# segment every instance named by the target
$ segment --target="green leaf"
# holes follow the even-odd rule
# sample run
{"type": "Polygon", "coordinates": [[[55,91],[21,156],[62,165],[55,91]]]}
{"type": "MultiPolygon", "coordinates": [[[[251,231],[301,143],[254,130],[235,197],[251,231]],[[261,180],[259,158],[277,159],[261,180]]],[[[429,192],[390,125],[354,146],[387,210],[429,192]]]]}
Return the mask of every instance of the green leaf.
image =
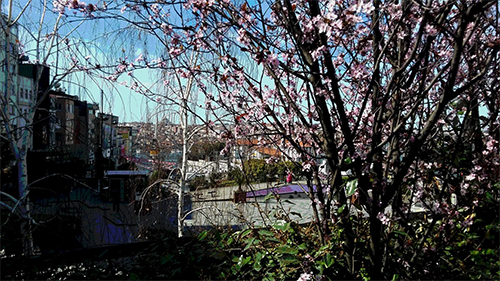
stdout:
{"type": "Polygon", "coordinates": [[[344,163],[348,164],[352,163],[352,161],[350,157],[349,157],[345,159],[344,162],[344,163]]]}
{"type": "Polygon", "coordinates": [[[354,194],[357,188],[358,184],[358,180],[356,179],[347,182],[346,187],[346,196],[348,197],[354,194]]]}
{"type": "Polygon", "coordinates": [[[255,238],[251,238],[246,241],[247,244],[243,251],[245,251],[251,247],[256,239],[255,238]]]}
{"type": "Polygon", "coordinates": [[[239,263],[241,267],[247,264],[251,261],[251,257],[249,256],[243,259],[241,259],[239,263]]]}
{"type": "Polygon", "coordinates": [[[274,242],[277,243],[281,242],[279,239],[273,236],[272,237],[268,237],[267,236],[266,241],[270,242],[274,242]]]}
{"type": "Polygon", "coordinates": [[[262,260],[263,254],[261,252],[257,252],[256,256],[255,257],[254,266],[253,266],[256,271],[260,271],[262,267],[261,262],[261,258],[262,260]]]}
{"type": "Polygon", "coordinates": [[[331,246],[327,245],[323,245],[325,246],[321,246],[319,249],[319,252],[324,252],[331,246]]]}
{"type": "Polygon", "coordinates": [[[486,193],[486,197],[489,201],[493,201],[494,199],[494,197],[491,193],[487,192],[486,193]]]}
{"type": "Polygon", "coordinates": [[[281,258],[279,259],[281,267],[285,267],[291,264],[295,264],[299,263],[299,260],[293,256],[287,256],[283,258],[281,258]]]}
{"type": "Polygon", "coordinates": [[[237,275],[241,268],[242,267],[237,264],[232,267],[231,268],[233,274],[236,275],[237,275]]]}
{"type": "Polygon", "coordinates": [[[304,243],[300,244],[297,246],[300,250],[306,250],[307,249],[307,245],[304,243]]]}
{"type": "MultiPolygon", "coordinates": [[[[273,276],[269,275],[266,275],[263,280],[264,281],[274,281],[275,280],[273,276]]],[[[268,274],[270,274],[269,272],[268,274]]]]}
{"type": "Polygon", "coordinates": [[[208,233],[206,230],[204,231],[202,231],[198,236],[198,240],[201,241],[203,240],[207,237],[208,233]]]}
{"type": "Polygon", "coordinates": [[[252,230],[253,229],[248,229],[244,231],[243,231],[241,235],[241,237],[244,237],[249,234],[252,230]]]}
{"type": "Polygon", "coordinates": [[[338,212],[340,215],[343,211],[346,205],[347,204],[343,204],[342,206],[338,208],[338,212]]]}
{"type": "Polygon", "coordinates": [[[263,236],[274,236],[274,233],[271,231],[264,229],[262,229],[258,231],[259,234],[263,236]]]}
{"type": "Polygon", "coordinates": [[[274,228],[280,230],[285,231],[289,230],[290,226],[290,223],[288,223],[276,222],[273,226],[274,228]]]}
{"type": "Polygon", "coordinates": [[[496,250],[492,249],[486,249],[485,254],[488,255],[492,255],[496,254],[496,250]]]}
{"type": "Polygon", "coordinates": [[[404,231],[400,231],[394,230],[396,231],[392,231],[395,233],[403,236],[407,236],[407,233],[403,232],[404,231]]]}
{"type": "Polygon", "coordinates": [[[287,245],[282,245],[278,247],[276,251],[278,253],[285,254],[289,254],[294,255],[298,253],[298,250],[287,245]]]}
{"type": "Polygon", "coordinates": [[[326,261],[326,267],[328,268],[332,266],[334,262],[334,260],[331,255],[330,253],[327,253],[325,257],[326,261]]]}

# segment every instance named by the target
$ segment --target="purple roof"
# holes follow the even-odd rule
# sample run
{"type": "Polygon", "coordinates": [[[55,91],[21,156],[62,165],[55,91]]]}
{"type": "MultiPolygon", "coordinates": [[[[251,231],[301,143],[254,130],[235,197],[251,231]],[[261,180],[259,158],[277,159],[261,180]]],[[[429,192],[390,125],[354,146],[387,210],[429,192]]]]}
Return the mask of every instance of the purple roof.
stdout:
{"type": "MultiPolygon", "coordinates": [[[[249,198],[263,196],[265,196],[270,193],[285,194],[293,193],[297,192],[298,193],[302,193],[304,192],[302,188],[298,185],[285,185],[287,186],[278,187],[274,187],[266,189],[258,190],[254,191],[246,192],[246,197],[249,198]]],[[[302,187],[307,191],[309,191],[308,190],[307,186],[303,185],[302,187]]],[[[316,191],[316,186],[313,186],[313,190],[316,191]]]]}

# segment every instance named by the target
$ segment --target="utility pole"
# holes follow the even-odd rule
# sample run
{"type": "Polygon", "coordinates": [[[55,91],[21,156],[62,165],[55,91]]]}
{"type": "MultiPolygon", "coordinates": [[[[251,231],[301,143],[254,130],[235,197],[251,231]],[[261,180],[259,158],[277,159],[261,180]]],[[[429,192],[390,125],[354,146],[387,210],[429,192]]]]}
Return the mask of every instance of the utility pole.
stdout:
{"type": "Polygon", "coordinates": [[[103,127],[103,121],[104,117],[103,112],[103,90],[101,90],[101,101],[99,109],[99,116],[98,120],[99,124],[99,136],[97,139],[98,143],[97,145],[97,149],[95,159],[95,175],[97,179],[98,183],[98,192],[101,193],[103,174],[102,160],[103,156],[103,134],[104,136],[103,127]]]}

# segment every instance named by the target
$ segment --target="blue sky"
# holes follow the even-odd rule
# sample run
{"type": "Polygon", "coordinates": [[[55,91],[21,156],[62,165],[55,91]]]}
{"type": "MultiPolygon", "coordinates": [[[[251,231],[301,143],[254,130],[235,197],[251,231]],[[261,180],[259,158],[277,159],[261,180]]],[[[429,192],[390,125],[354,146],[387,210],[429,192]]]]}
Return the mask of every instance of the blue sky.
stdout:
{"type": "MultiPolygon", "coordinates": [[[[88,76],[81,73],[75,73],[67,76],[60,85],[71,95],[78,95],[80,99],[99,104],[101,100],[101,89],[104,94],[104,112],[119,116],[120,122],[127,121],[146,121],[152,110],[156,109],[156,104],[145,97],[117,83],[104,82],[98,76],[88,76]]],[[[110,20],[106,22],[99,21],[84,23],[79,26],[77,30],[72,31],[74,24],[64,23],[59,31],[60,36],[65,37],[71,30],[70,40],[76,44],[76,39],[81,40],[78,47],[82,57],[88,54],[92,63],[102,61],[101,64],[116,64],[116,57],[122,51],[116,47],[120,42],[111,36],[98,38],[93,38],[100,33],[113,32],[121,27],[119,22],[110,20]]],[[[38,37],[36,33],[43,5],[42,1],[34,0],[30,4],[19,21],[19,40],[24,46],[24,50],[31,60],[36,59],[35,50],[36,42],[32,37],[38,37]]],[[[133,38],[127,38],[121,44],[132,60],[143,51],[142,46],[135,46],[138,41],[133,38]]],[[[57,14],[48,11],[45,17],[42,38],[46,34],[51,32],[56,21],[57,14]]],[[[49,58],[47,62],[52,65],[51,70],[51,77],[60,71],[54,67],[57,60],[61,63],[68,62],[68,58],[55,57],[58,52],[60,56],[67,53],[53,51],[54,55],[49,58]]],[[[144,71],[140,71],[133,74],[147,86],[152,85],[151,74],[144,71]]],[[[22,0],[15,0],[13,4],[13,19],[18,16],[23,6],[30,1],[22,0]]],[[[9,1],[2,1],[2,13],[7,13],[9,1]]],[[[122,75],[119,80],[130,82],[130,77],[122,75]]],[[[53,8],[52,1],[48,1],[48,10],[53,8]]],[[[45,55],[42,50],[41,55],[45,55]]]]}

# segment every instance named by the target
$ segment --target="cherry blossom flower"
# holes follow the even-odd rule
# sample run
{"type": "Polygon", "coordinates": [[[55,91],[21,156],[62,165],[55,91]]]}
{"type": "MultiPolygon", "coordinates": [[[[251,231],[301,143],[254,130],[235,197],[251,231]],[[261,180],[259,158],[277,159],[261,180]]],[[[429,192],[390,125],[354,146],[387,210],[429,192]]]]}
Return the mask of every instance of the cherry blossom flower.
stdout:
{"type": "Polygon", "coordinates": [[[277,55],[273,53],[272,53],[268,56],[267,61],[271,66],[272,68],[277,69],[279,67],[279,63],[280,63],[277,55]]]}
{"type": "Polygon", "coordinates": [[[380,220],[382,224],[387,225],[390,223],[390,220],[384,213],[380,212],[377,215],[377,219],[379,219],[380,220]]]}
{"type": "Polygon", "coordinates": [[[313,273],[311,272],[309,273],[302,273],[297,281],[308,281],[313,279],[313,273]]]}

